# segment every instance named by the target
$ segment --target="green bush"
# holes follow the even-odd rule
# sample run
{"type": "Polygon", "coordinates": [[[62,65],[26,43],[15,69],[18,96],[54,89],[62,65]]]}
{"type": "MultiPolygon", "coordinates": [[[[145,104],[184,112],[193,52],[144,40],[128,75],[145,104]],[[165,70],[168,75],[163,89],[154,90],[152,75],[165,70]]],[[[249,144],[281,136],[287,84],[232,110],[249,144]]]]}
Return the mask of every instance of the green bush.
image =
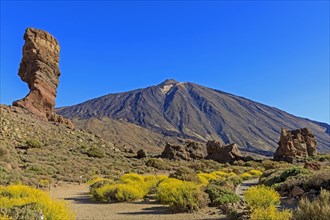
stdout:
{"type": "Polygon", "coordinates": [[[157,191],[157,196],[160,201],[164,204],[168,204],[173,211],[182,212],[192,212],[204,207],[208,205],[208,199],[207,194],[204,193],[196,183],[170,178],[166,179],[159,184],[157,191]]]}
{"type": "Polygon", "coordinates": [[[296,176],[299,174],[309,174],[312,172],[307,169],[299,167],[293,167],[288,169],[287,169],[281,173],[279,177],[278,178],[277,182],[283,182],[289,178],[289,177],[296,176]]]}
{"type": "Polygon", "coordinates": [[[308,220],[312,219],[319,220],[329,220],[330,218],[330,192],[326,190],[322,189],[320,195],[316,200],[312,201],[311,201],[307,199],[302,199],[299,203],[299,204],[298,208],[294,211],[293,215],[293,219],[296,220],[308,220]]]}
{"type": "Polygon", "coordinates": [[[217,185],[211,184],[207,186],[204,191],[208,194],[211,202],[210,204],[213,206],[217,206],[229,203],[236,203],[240,201],[240,197],[238,196],[233,192],[228,189],[225,188],[217,185]]]}
{"type": "Polygon", "coordinates": [[[153,158],[149,159],[146,163],[146,166],[155,168],[159,170],[171,170],[172,168],[171,166],[166,163],[161,159],[153,158]]]}
{"type": "Polygon", "coordinates": [[[98,147],[92,146],[94,147],[89,148],[86,153],[89,157],[99,158],[103,158],[105,157],[105,153],[104,150],[98,147]]]}
{"type": "Polygon", "coordinates": [[[185,181],[198,182],[200,182],[200,180],[195,171],[189,168],[185,167],[180,167],[173,173],[168,176],[171,178],[173,178],[185,181]]]}
{"type": "Polygon", "coordinates": [[[27,140],[26,143],[27,147],[34,148],[41,148],[43,144],[38,140],[34,138],[27,140]]]}

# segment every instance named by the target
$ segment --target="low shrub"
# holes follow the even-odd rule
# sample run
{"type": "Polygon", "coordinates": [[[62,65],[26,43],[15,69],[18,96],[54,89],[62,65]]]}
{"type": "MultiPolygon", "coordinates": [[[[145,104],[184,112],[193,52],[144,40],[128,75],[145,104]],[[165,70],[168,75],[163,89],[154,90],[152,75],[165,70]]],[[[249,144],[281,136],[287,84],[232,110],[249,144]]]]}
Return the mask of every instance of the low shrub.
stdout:
{"type": "Polygon", "coordinates": [[[153,176],[155,175],[144,176],[144,180],[146,187],[146,191],[147,189],[148,193],[152,193],[156,192],[157,187],[160,182],[168,178],[166,175],[159,175],[153,176]]]}
{"type": "Polygon", "coordinates": [[[300,201],[299,204],[298,208],[294,211],[293,215],[293,219],[296,220],[308,220],[313,219],[322,220],[326,220],[330,219],[330,192],[326,190],[322,189],[320,195],[316,200],[312,201],[309,200],[305,198],[300,201]]]}
{"type": "Polygon", "coordinates": [[[104,150],[98,147],[92,146],[94,147],[90,147],[86,152],[86,154],[90,157],[99,158],[103,158],[105,157],[105,153],[104,150]]]}
{"type": "Polygon", "coordinates": [[[0,205],[1,203],[0,216],[6,216],[13,217],[13,215],[21,215],[20,219],[31,219],[37,212],[40,219],[40,213],[43,215],[44,219],[54,220],[61,219],[65,219],[69,220],[75,218],[73,213],[69,210],[64,202],[52,200],[46,192],[26,186],[22,185],[13,185],[5,187],[0,185],[0,205]]]}
{"type": "Polygon", "coordinates": [[[170,178],[161,182],[158,187],[157,192],[157,196],[160,201],[164,204],[168,204],[173,211],[184,212],[190,212],[195,211],[206,206],[208,202],[207,194],[204,193],[196,183],[170,178]]]}
{"type": "Polygon", "coordinates": [[[176,171],[168,176],[171,178],[173,178],[185,181],[198,182],[200,182],[200,180],[195,171],[187,167],[181,167],[177,169],[176,170],[176,171]]]}
{"type": "Polygon", "coordinates": [[[288,169],[287,169],[282,172],[278,178],[277,182],[282,182],[286,181],[289,177],[296,176],[299,174],[309,174],[312,172],[309,170],[304,168],[298,167],[293,167],[288,169]]]}
{"type": "Polygon", "coordinates": [[[243,180],[247,180],[252,178],[252,175],[251,174],[246,172],[247,173],[243,173],[239,175],[243,180]]]}
{"type": "Polygon", "coordinates": [[[279,211],[275,206],[271,205],[271,206],[264,208],[257,208],[252,211],[251,216],[250,215],[251,220],[287,220],[291,219],[292,215],[292,214],[290,211],[290,210],[279,211]]]}
{"type": "Polygon", "coordinates": [[[253,176],[254,176],[258,177],[262,175],[262,172],[259,170],[257,170],[253,169],[248,172],[248,173],[252,175],[253,176]]]}
{"type": "Polygon", "coordinates": [[[159,170],[171,170],[172,168],[171,166],[166,163],[161,159],[156,158],[153,158],[149,159],[146,163],[145,162],[146,166],[155,168],[159,170]]]}
{"type": "Polygon", "coordinates": [[[230,190],[218,185],[211,184],[207,186],[204,191],[209,195],[210,201],[212,206],[217,206],[229,203],[236,203],[240,201],[240,197],[230,190]]]}
{"type": "Polygon", "coordinates": [[[257,185],[259,186],[253,186],[248,189],[244,194],[245,200],[249,206],[253,209],[260,208],[266,208],[273,205],[276,206],[280,204],[280,197],[279,193],[274,190],[274,189],[267,186],[261,185],[257,185]]]}
{"type": "Polygon", "coordinates": [[[139,190],[140,189],[134,186],[135,185],[129,184],[120,183],[118,184],[106,184],[101,187],[96,189],[94,198],[96,198],[101,201],[106,202],[126,202],[133,201],[137,199],[142,199],[145,195],[143,191],[139,190]]]}
{"type": "Polygon", "coordinates": [[[0,148],[0,160],[4,160],[6,156],[8,153],[8,152],[7,148],[3,145],[1,143],[0,148]]]}
{"type": "Polygon", "coordinates": [[[200,182],[203,183],[201,184],[207,186],[205,185],[209,184],[209,182],[213,180],[217,180],[217,176],[213,174],[204,173],[200,173],[196,175],[198,176],[200,182]]]}
{"type": "Polygon", "coordinates": [[[34,138],[30,139],[29,138],[26,142],[27,147],[34,148],[41,148],[43,144],[38,140],[34,138]]]}

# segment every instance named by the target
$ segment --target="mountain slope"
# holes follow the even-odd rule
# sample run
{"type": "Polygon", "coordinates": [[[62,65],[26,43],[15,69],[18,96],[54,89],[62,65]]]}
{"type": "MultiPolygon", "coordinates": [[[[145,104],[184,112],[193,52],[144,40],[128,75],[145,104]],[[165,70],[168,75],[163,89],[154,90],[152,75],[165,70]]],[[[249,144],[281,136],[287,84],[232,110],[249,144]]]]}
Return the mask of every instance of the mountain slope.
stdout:
{"type": "Polygon", "coordinates": [[[304,127],[310,128],[316,135],[318,142],[318,150],[323,152],[330,150],[329,125],[297,117],[275,108],[271,107],[237,96],[191,83],[181,83],[174,80],[168,80],[158,85],[123,93],[111,94],[84,102],[80,104],[59,109],[57,113],[69,118],[73,118],[77,121],[96,117],[98,118],[105,117],[125,121],[148,129],[166,136],[193,139],[200,141],[206,141],[212,139],[219,139],[226,143],[234,142],[247,151],[256,152],[263,154],[269,154],[276,149],[281,127],[292,129],[304,127]]]}

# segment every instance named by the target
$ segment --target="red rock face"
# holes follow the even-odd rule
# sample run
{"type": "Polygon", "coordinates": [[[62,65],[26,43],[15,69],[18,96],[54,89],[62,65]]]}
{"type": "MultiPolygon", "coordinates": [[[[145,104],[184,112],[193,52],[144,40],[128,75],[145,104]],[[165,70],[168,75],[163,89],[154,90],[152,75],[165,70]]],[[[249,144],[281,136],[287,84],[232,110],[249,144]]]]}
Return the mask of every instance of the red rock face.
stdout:
{"type": "Polygon", "coordinates": [[[41,118],[48,119],[52,113],[55,105],[56,91],[58,86],[60,73],[59,66],[58,67],[60,47],[56,39],[48,33],[44,31],[31,28],[27,28],[24,37],[25,43],[23,47],[23,56],[20,64],[19,73],[18,73],[22,80],[28,84],[30,91],[26,97],[13,103],[13,105],[24,108],[41,118]]]}
{"type": "Polygon", "coordinates": [[[279,143],[278,141],[279,146],[276,151],[274,155],[274,160],[282,160],[293,163],[295,161],[293,160],[306,158],[306,157],[315,155],[317,142],[314,136],[310,130],[306,128],[299,129],[290,131],[282,127],[279,143]]]}

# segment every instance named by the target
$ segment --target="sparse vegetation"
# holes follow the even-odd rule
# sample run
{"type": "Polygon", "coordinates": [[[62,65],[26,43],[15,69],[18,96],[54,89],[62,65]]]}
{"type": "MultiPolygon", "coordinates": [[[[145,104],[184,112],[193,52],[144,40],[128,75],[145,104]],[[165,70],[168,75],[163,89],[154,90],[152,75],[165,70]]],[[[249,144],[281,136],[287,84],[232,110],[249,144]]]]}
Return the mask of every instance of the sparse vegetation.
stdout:
{"type": "Polygon", "coordinates": [[[326,220],[330,219],[330,192],[326,190],[322,189],[319,197],[313,201],[311,201],[305,198],[300,201],[299,203],[299,207],[294,211],[293,215],[293,219],[296,220],[308,220],[312,219],[321,220],[326,220]]]}
{"type": "Polygon", "coordinates": [[[41,148],[43,144],[38,140],[34,138],[30,139],[29,138],[26,142],[26,146],[32,148],[41,148]]]}
{"type": "Polygon", "coordinates": [[[101,148],[94,146],[92,147],[91,147],[87,150],[86,154],[90,157],[100,158],[104,158],[105,157],[105,153],[104,150],[101,149],[101,148]]]}

